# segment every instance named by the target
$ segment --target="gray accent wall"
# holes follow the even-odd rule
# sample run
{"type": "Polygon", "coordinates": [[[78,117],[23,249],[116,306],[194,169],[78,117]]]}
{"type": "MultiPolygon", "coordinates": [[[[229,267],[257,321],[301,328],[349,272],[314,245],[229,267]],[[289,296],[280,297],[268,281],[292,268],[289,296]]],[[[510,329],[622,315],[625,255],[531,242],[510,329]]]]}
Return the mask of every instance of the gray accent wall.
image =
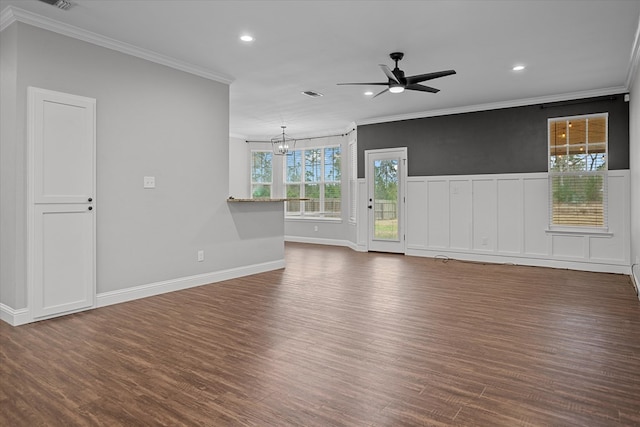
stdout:
{"type": "Polygon", "coordinates": [[[622,93],[613,97],[594,98],[546,105],[534,105],[423,118],[358,126],[358,177],[364,177],[364,150],[398,147],[408,147],[408,176],[431,176],[547,172],[547,118],[609,112],[609,170],[629,169],[629,106],[622,93]]]}
{"type": "Polygon", "coordinates": [[[97,99],[97,294],[182,278],[245,267],[284,259],[282,210],[260,217],[262,232],[246,225],[251,222],[245,209],[230,207],[226,200],[229,194],[229,86],[105,48],[15,21],[2,34],[2,147],[1,218],[2,244],[0,302],[14,309],[24,308],[27,304],[25,240],[26,199],[26,135],[27,87],[33,86],[97,99]],[[143,189],[143,176],[156,176],[156,189],[143,189]],[[205,262],[197,262],[197,250],[205,250],[205,262]]]}

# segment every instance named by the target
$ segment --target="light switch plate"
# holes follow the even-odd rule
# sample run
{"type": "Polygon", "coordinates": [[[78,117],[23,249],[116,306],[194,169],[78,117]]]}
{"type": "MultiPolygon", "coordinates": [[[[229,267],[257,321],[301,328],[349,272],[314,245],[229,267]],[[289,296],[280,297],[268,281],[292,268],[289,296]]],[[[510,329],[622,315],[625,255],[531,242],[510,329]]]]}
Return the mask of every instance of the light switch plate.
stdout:
{"type": "Polygon", "coordinates": [[[151,176],[145,176],[143,180],[143,187],[146,188],[155,188],[155,177],[151,176]]]}

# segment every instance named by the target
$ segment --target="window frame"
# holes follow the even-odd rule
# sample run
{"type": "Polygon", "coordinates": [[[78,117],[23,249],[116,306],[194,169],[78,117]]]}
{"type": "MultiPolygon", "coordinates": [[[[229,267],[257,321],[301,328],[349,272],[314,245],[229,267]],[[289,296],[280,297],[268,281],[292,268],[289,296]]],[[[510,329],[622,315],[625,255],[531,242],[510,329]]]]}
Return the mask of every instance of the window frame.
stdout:
{"type": "Polygon", "coordinates": [[[293,150],[293,153],[300,153],[300,181],[288,181],[288,155],[283,162],[283,178],[284,196],[288,197],[288,187],[292,185],[298,185],[299,198],[306,198],[306,185],[318,185],[319,201],[319,211],[307,212],[306,200],[299,202],[300,210],[292,214],[289,210],[289,202],[285,202],[285,219],[289,220],[342,221],[343,209],[342,203],[343,197],[343,166],[342,157],[343,153],[342,144],[338,143],[300,148],[293,150]],[[340,166],[340,180],[326,180],[325,172],[326,152],[327,149],[337,149],[341,159],[340,166]],[[320,181],[308,181],[305,179],[306,175],[306,151],[320,150],[320,156],[319,162],[320,172],[320,181]],[[325,189],[327,184],[338,184],[340,189],[340,212],[331,212],[327,213],[325,209],[325,189]]]}
{"type": "MultiPolygon", "coordinates": [[[[608,234],[608,197],[609,135],[608,131],[609,127],[609,112],[570,116],[553,117],[547,119],[547,162],[548,184],[548,209],[549,215],[547,232],[551,233],[584,234],[608,234]],[[565,121],[567,125],[567,143],[561,146],[567,148],[567,155],[570,155],[569,150],[572,145],[578,146],[578,144],[570,144],[570,121],[587,120],[586,131],[585,129],[586,139],[584,145],[587,149],[585,154],[588,154],[588,148],[589,144],[588,137],[588,119],[604,118],[605,122],[604,137],[604,168],[600,170],[579,170],[557,171],[551,170],[552,158],[552,139],[551,124],[558,122],[565,121]],[[603,190],[602,198],[603,220],[602,225],[571,224],[558,224],[554,223],[554,190],[553,186],[554,178],[561,177],[569,177],[573,178],[585,176],[600,176],[602,179],[602,186],[603,190]]],[[[558,155],[556,151],[553,155],[558,155]]],[[[554,148],[559,145],[553,145],[554,148]]]]}
{"type": "Polygon", "coordinates": [[[349,223],[353,224],[357,224],[357,141],[354,139],[348,143],[348,150],[349,160],[348,158],[349,169],[348,173],[349,177],[349,223]]]}

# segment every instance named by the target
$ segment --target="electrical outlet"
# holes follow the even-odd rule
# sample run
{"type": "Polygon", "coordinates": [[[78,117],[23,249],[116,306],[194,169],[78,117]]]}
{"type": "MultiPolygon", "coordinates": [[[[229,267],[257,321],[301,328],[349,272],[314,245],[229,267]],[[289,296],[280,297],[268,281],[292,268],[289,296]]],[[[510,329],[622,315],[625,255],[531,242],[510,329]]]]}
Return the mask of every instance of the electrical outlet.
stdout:
{"type": "Polygon", "coordinates": [[[483,238],[482,236],[482,245],[484,246],[488,245],[488,237],[484,236],[483,238]]]}
{"type": "Polygon", "coordinates": [[[143,179],[143,188],[150,189],[155,188],[155,177],[151,176],[145,176],[143,179]]]}
{"type": "Polygon", "coordinates": [[[316,226],[318,225],[314,226],[314,231],[317,232],[318,232],[318,226],[316,226]]]}
{"type": "Polygon", "coordinates": [[[197,253],[197,261],[200,262],[204,261],[204,250],[199,250],[197,253]]]}

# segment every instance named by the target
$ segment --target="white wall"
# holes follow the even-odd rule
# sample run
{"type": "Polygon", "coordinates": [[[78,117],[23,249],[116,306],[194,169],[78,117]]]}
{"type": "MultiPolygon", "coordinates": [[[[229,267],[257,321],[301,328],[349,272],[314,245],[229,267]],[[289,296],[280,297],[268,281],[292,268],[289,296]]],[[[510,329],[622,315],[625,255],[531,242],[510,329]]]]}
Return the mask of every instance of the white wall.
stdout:
{"type": "MultiPolygon", "coordinates": [[[[15,40],[17,59],[16,106],[10,110],[17,116],[15,121],[10,120],[12,112],[2,114],[2,151],[15,151],[14,182],[5,178],[3,155],[2,201],[15,199],[16,218],[12,222],[18,243],[8,252],[2,247],[2,270],[16,256],[14,284],[4,282],[12,277],[3,275],[1,303],[14,309],[26,308],[27,302],[25,278],[21,276],[26,267],[24,247],[26,229],[24,225],[26,97],[28,85],[97,99],[97,279],[98,301],[107,294],[111,303],[146,294],[127,290],[156,287],[159,292],[182,286],[209,283],[216,277],[214,273],[234,271],[237,276],[255,270],[255,266],[273,267],[284,264],[282,207],[261,207],[260,221],[264,231],[251,227],[247,217],[250,207],[231,207],[226,200],[229,194],[229,86],[19,22],[15,22],[2,32],[3,44],[8,39],[15,40]],[[156,177],[156,190],[143,190],[142,178],[148,175],[156,177]],[[205,262],[197,262],[197,250],[205,250],[205,262]],[[15,288],[15,296],[3,290],[15,288]]],[[[3,47],[2,62],[6,55],[3,47]]]]}
{"type": "Polygon", "coordinates": [[[609,235],[548,233],[548,182],[546,173],[428,177],[409,177],[407,185],[407,254],[432,257],[442,255],[459,259],[493,262],[501,262],[624,273],[629,273],[629,171],[609,171],[609,235]]]}
{"type": "Polygon", "coordinates": [[[16,292],[16,252],[23,248],[16,240],[16,230],[17,224],[16,213],[16,172],[17,152],[18,148],[17,144],[7,142],[16,140],[16,126],[7,124],[16,124],[17,101],[16,96],[17,72],[17,26],[11,26],[2,32],[0,39],[0,121],[2,125],[0,129],[0,190],[0,302],[12,307],[25,302],[21,294],[17,299],[16,292]]]}
{"type": "Polygon", "coordinates": [[[631,257],[634,266],[634,274],[636,286],[640,287],[640,181],[640,67],[638,67],[632,80],[630,95],[630,160],[631,182],[631,257]]]}
{"type": "Polygon", "coordinates": [[[244,139],[233,137],[229,137],[229,196],[236,198],[250,198],[250,153],[249,146],[244,139]]]}

